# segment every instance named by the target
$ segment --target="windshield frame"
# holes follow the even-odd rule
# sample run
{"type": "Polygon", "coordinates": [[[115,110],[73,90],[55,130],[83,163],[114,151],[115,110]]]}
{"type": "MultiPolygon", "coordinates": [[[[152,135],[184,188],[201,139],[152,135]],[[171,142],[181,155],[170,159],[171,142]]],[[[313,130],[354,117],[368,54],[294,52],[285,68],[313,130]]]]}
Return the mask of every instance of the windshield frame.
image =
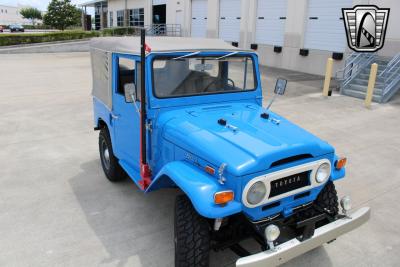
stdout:
{"type": "Polygon", "coordinates": [[[208,57],[211,59],[215,59],[220,57],[229,58],[247,57],[252,62],[253,70],[254,88],[250,89],[242,90],[222,91],[205,93],[180,95],[162,96],[157,95],[154,79],[154,61],[162,59],[168,59],[172,60],[177,57],[183,57],[192,54],[197,51],[190,51],[192,52],[176,53],[168,53],[158,54],[152,57],[150,64],[151,72],[152,94],[157,99],[175,99],[189,97],[202,97],[218,95],[225,94],[240,94],[252,92],[256,91],[258,88],[260,83],[259,78],[257,74],[256,62],[257,62],[253,56],[250,52],[242,52],[238,51],[238,53],[232,54],[232,51],[202,51],[199,53],[195,53],[193,56],[185,57],[186,58],[208,57]],[[230,56],[228,55],[233,54],[230,56]]]}

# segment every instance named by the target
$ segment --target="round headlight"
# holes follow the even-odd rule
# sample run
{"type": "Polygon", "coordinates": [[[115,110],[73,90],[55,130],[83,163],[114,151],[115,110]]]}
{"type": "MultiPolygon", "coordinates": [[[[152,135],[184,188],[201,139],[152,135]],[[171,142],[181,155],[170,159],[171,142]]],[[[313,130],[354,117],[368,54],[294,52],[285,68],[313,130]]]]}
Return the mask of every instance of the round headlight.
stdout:
{"type": "Polygon", "coordinates": [[[247,200],[249,204],[255,205],[261,202],[264,198],[266,194],[266,188],[263,182],[259,181],[258,181],[251,186],[247,194],[247,200]]]}
{"type": "Polygon", "coordinates": [[[315,180],[319,183],[323,183],[324,182],[329,178],[330,174],[330,165],[328,163],[324,163],[320,165],[317,171],[315,176],[315,180]]]}

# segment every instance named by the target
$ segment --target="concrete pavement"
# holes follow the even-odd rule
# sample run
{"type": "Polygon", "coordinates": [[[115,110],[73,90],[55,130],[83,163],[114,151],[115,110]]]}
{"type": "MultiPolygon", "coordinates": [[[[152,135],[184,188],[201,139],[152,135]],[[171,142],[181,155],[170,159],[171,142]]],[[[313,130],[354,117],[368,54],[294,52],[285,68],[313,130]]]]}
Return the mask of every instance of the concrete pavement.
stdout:
{"type": "MultiPolygon", "coordinates": [[[[174,257],[173,234],[173,208],[176,190],[165,190],[143,195],[131,181],[113,184],[107,181],[101,169],[97,148],[97,133],[92,130],[91,82],[90,59],[88,53],[0,55],[0,266],[173,266],[174,257]]],[[[330,244],[314,250],[289,262],[285,266],[398,266],[400,261],[399,197],[400,193],[400,118],[400,97],[385,105],[372,104],[372,110],[365,109],[361,100],[335,94],[327,99],[322,98],[320,90],[323,80],[319,77],[272,69],[263,69],[265,96],[269,97],[278,75],[289,78],[287,94],[276,101],[272,109],[334,145],[338,153],[348,157],[347,178],[338,182],[337,187],[340,196],[351,194],[354,208],[367,205],[372,207],[372,217],[369,223],[330,244]]],[[[211,254],[212,266],[232,266],[237,258],[230,250],[211,254]]]]}

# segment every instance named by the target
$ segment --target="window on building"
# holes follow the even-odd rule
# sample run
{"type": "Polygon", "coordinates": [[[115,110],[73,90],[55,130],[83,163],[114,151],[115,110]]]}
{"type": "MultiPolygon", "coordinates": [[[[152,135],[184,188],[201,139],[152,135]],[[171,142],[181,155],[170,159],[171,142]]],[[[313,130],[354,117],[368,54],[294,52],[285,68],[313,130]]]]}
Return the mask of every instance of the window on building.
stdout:
{"type": "Polygon", "coordinates": [[[121,11],[117,11],[117,26],[124,26],[124,10],[119,10],[121,11]]]}
{"type": "Polygon", "coordinates": [[[5,13],[7,13],[7,9],[5,9],[5,13]]]}
{"type": "Polygon", "coordinates": [[[129,10],[129,25],[132,26],[144,26],[144,8],[139,8],[137,9],[133,9],[129,10]]]}
{"type": "Polygon", "coordinates": [[[109,19],[110,27],[113,27],[114,26],[113,19],[113,13],[111,10],[109,13],[109,19]]]}

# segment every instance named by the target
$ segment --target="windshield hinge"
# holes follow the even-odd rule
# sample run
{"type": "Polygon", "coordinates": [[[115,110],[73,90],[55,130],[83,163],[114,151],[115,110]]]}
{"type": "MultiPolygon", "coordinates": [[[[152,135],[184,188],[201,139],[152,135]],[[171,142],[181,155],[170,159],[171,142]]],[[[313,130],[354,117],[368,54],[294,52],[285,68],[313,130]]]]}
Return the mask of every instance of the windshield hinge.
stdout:
{"type": "Polygon", "coordinates": [[[152,122],[153,121],[149,120],[147,121],[145,126],[148,131],[151,132],[152,132],[153,128],[152,126],[152,122]]]}

